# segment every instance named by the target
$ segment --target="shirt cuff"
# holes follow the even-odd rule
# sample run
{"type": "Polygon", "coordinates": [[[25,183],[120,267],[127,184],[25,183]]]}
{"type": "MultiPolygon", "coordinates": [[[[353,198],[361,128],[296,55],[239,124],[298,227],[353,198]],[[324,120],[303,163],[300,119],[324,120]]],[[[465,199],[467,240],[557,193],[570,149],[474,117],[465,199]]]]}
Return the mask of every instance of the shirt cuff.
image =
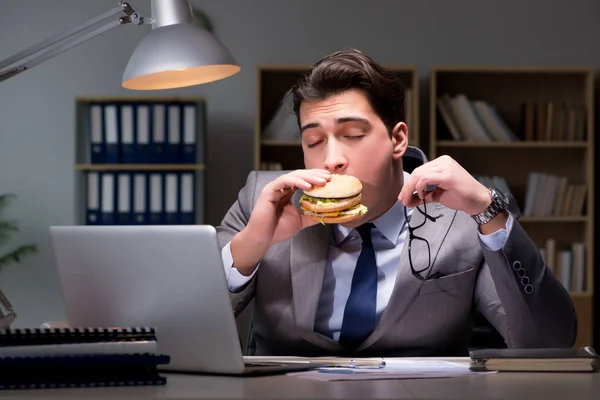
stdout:
{"type": "Polygon", "coordinates": [[[503,248],[509,236],[512,229],[513,223],[513,217],[511,213],[507,211],[508,213],[508,219],[506,223],[506,229],[500,229],[488,235],[483,235],[478,229],[478,233],[481,240],[487,248],[493,251],[497,251],[503,248]]]}
{"type": "Polygon", "coordinates": [[[258,265],[254,270],[253,273],[249,276],[242,275],[233,265],[233,259],[230,248],[230,243],[227,243],[222,249],[221,254],[226,278],[228,287],[231,292],[237,291],[250,281],[255,274],[258,269],[258,265]]]}

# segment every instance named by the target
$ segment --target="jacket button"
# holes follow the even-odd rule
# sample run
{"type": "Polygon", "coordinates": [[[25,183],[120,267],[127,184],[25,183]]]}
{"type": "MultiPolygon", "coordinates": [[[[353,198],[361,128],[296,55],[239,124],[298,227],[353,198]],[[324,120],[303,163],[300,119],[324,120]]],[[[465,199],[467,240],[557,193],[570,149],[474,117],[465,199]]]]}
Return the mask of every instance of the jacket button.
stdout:
{"type": "Polygon", "coordinates": [[[524,292],[529,295],[533,293],[534,289],[533,285],[529,284],[528,284],[524,286],[524,292]]]}
{"type": "Polygon", "coordinates": [[[516,271],[518,271],[522,269],[520,261],[514,261],[512,265],[513,269],[516,271]]]}

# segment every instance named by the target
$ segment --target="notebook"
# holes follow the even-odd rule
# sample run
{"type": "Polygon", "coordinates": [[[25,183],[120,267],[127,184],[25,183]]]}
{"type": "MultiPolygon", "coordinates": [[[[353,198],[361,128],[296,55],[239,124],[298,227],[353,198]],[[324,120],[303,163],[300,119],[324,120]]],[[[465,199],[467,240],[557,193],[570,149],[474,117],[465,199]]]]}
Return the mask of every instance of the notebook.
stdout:
{"type": "Polygon", "coordinates": [[[103,355],[46,356],[30,357],[0,357],[0,390],[83,387],[159,385],[166,384],[167,379],[159,374],[157,367],[162,364],[168,364],[170,358],[166,355],[138,354],[107,354],[103,355]]]}
{"type": "Polygon", "coordinates": [[[33,329],[12,329],[0,331],[0,389],[16,389],[104,386],[161,385],[166,384],[166,379],[158,374],[158,366],[168,364],[171,358],[167,355],[156,354],[156,333],[153,327],[114,327],[112,328],[55,328],[33,329]]]}
{"type": "Polygon", "coordinates": [[[128,327],[94,328],[82,327],[79,328],[14,329],[0,330],[0,357],[51,356],[85,354],[140,354],[144,353],[153,354],[157,352],[157,344],[155,328],[149,327],[128,327]]]}
{"type": "Polygon", "coordinates": [[[480,371],[510,371],[535,372],[540,371],[544,372],[548,371],[561,372],[592,372],[598,368],[600,358],[592,347],[587,346],[582,348],[542,348],[520,349],[482,349],[470,351],[471,363],[470,369],[480,371]]]}

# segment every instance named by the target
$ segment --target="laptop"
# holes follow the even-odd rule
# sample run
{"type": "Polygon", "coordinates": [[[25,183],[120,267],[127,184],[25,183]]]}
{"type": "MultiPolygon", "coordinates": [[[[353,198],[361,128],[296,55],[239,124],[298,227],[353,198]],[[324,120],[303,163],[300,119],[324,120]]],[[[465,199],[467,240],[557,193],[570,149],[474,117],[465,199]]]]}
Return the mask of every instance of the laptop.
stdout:
{"type": "Polygon", "coordinates": [[[308,362],[251,362],[244,359],[228,290],[215,228],[209,225],[160,225],[152,226],[50,226],[50,234],[60,280],[69,326],[76,327],[148,326],[156,329],[158,352],[171,356],[171,363],[160,368],[167,371],[232,375],[261,375],[313,369],[317,366],[308,362]]]}

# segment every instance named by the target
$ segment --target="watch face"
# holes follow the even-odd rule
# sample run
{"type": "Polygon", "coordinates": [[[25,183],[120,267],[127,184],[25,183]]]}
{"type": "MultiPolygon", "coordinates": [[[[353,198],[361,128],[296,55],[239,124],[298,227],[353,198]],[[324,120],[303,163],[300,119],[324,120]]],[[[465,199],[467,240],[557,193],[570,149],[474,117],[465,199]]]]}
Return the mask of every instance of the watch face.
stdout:
{"type": "Polygon", "coordinates": [[[507,205],[509,202],[509,200],[505,193],[500,190],[496,188],[494,188],[494,190],[496,194],[502,202],[506,203],[507,205]]]}

